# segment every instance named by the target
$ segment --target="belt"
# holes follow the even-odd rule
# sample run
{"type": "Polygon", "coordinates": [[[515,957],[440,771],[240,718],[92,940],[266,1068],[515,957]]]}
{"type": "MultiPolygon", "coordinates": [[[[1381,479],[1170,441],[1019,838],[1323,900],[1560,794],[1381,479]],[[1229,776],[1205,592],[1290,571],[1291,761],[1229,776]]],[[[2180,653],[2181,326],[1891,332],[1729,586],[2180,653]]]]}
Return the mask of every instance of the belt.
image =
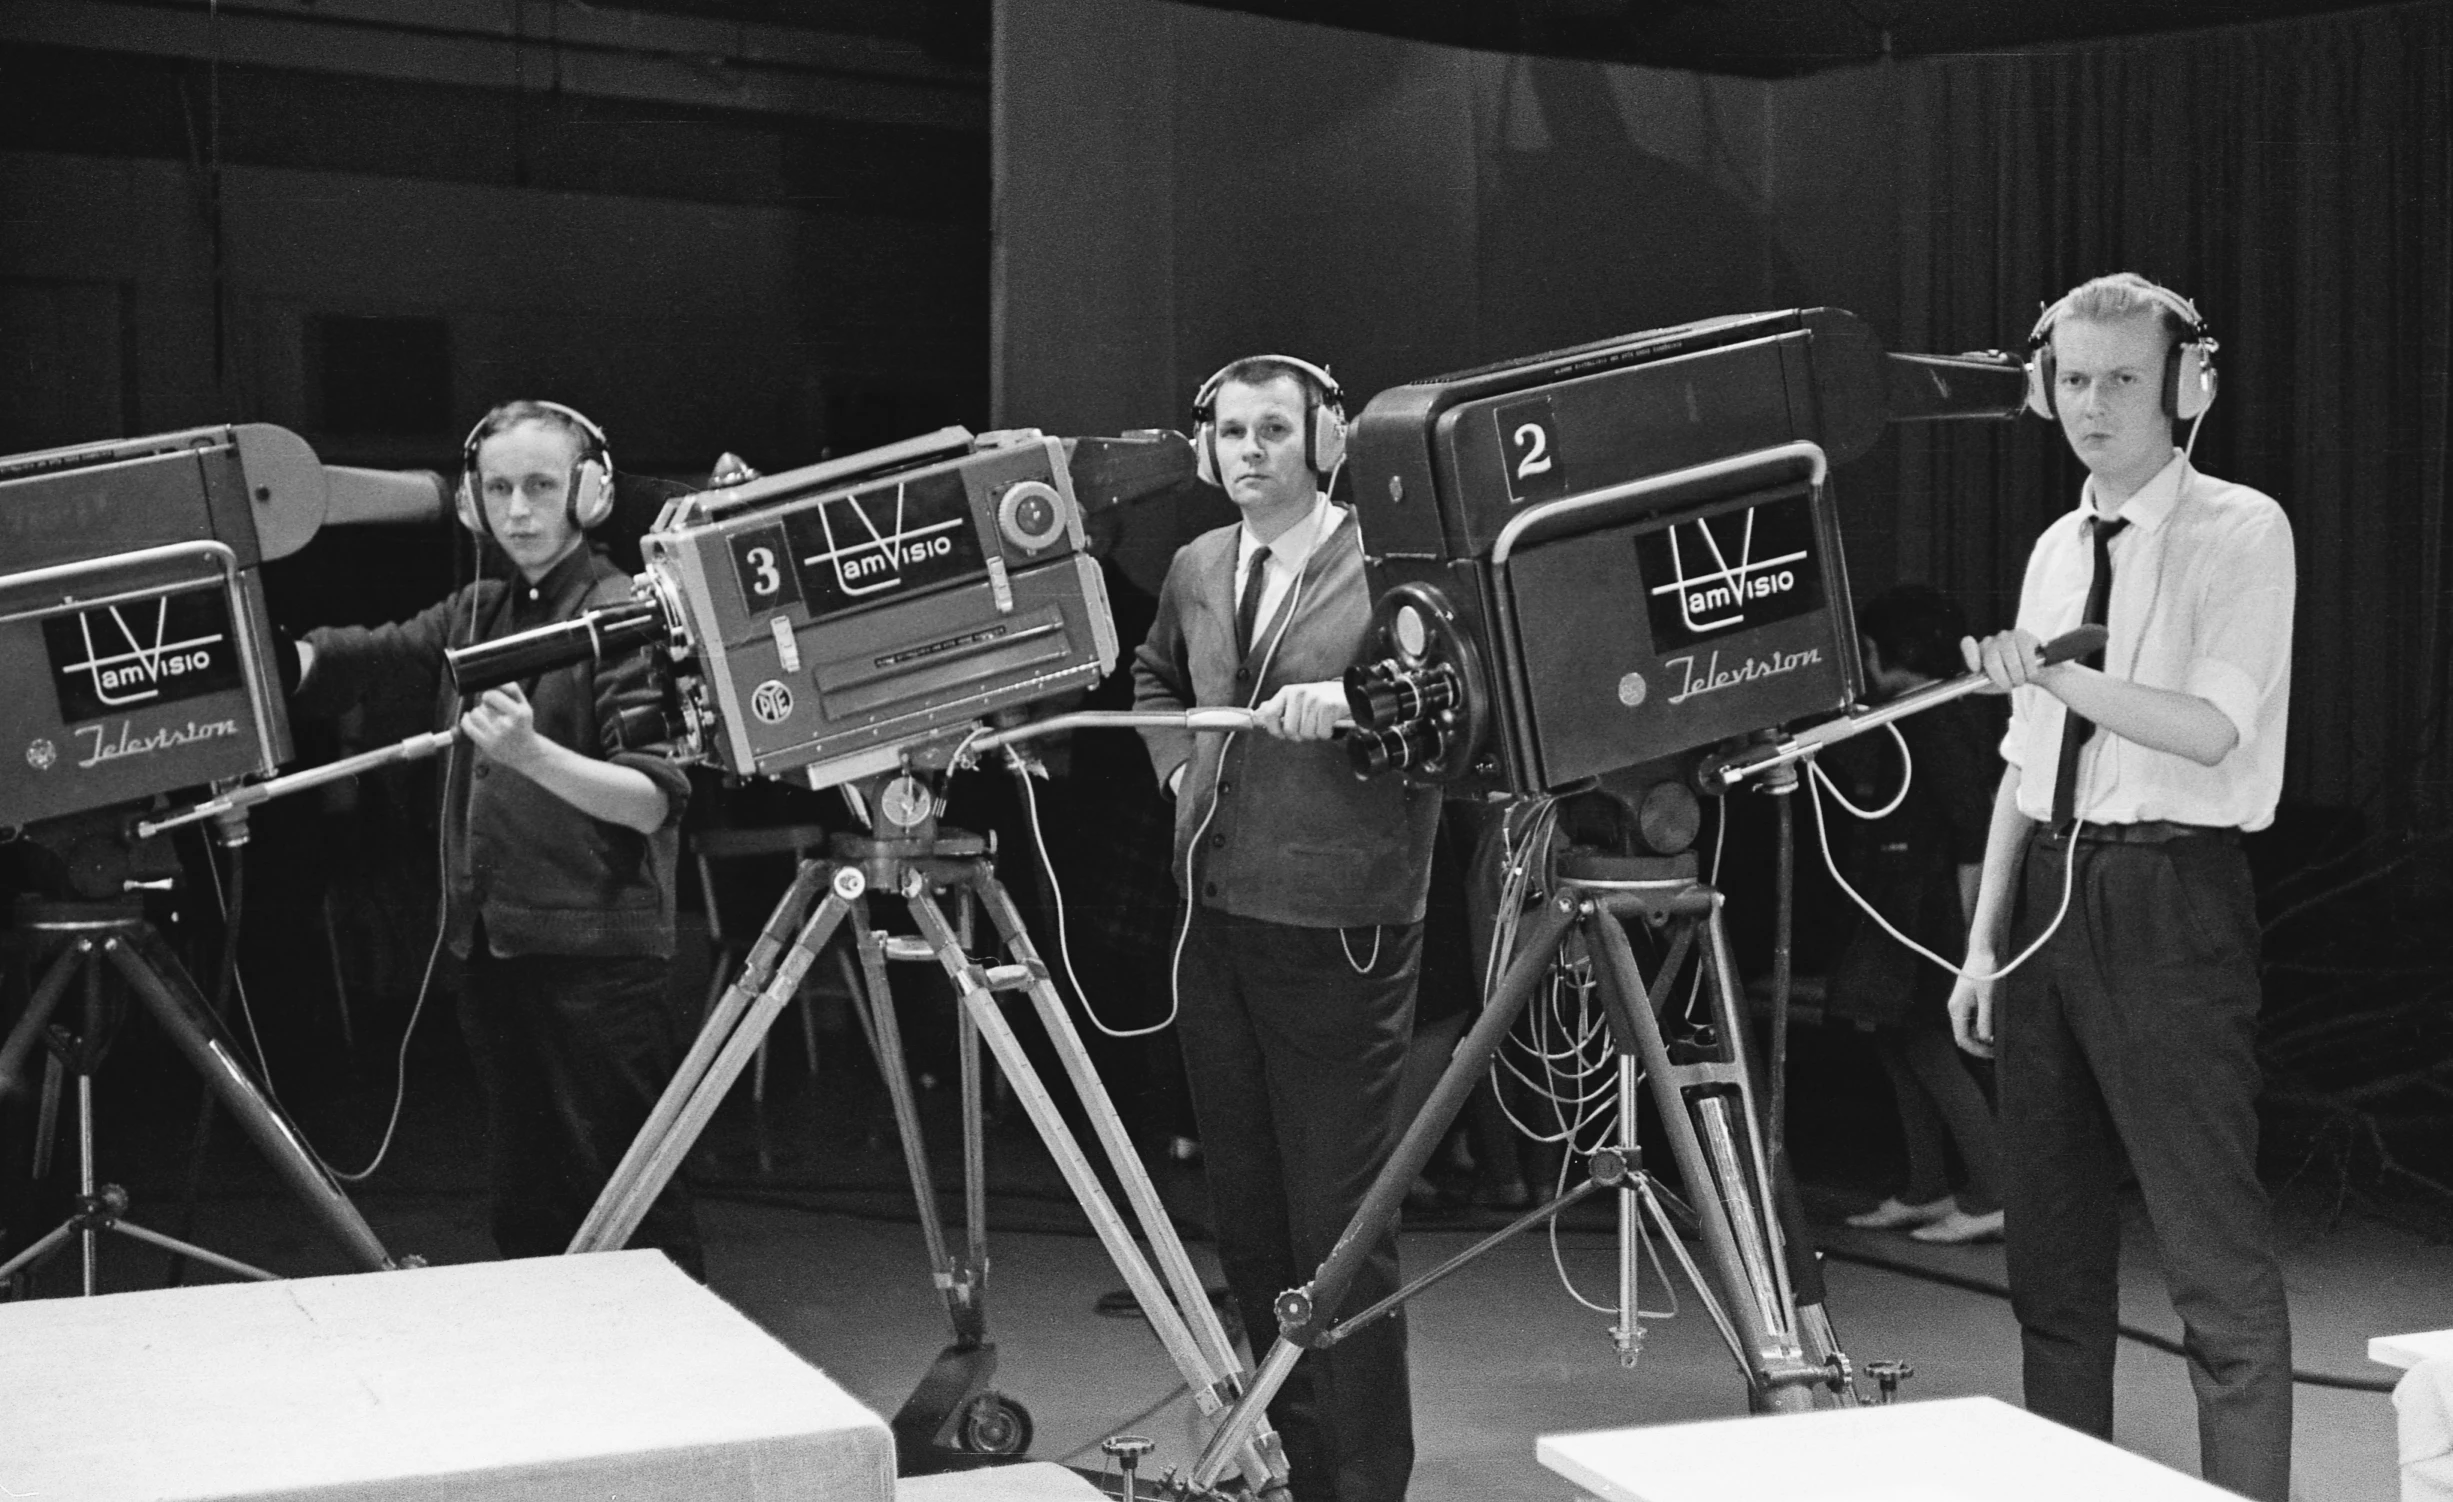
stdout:
{"type": "MultiPolygon", "coordinates": [[[[2239,829],[2228,826],[2209,826],[2158,820],[2121,823],[2085,824],[2078,826],[2077,841],[2083,844],[2162,844],[2182,840],[2212,840],[2232,843],[2238,841],[2239,829]]],[[[2049,844],[2067,844],[2071,838],[2066,831],[2039,830],[2038,838],[2049,844]]]]}

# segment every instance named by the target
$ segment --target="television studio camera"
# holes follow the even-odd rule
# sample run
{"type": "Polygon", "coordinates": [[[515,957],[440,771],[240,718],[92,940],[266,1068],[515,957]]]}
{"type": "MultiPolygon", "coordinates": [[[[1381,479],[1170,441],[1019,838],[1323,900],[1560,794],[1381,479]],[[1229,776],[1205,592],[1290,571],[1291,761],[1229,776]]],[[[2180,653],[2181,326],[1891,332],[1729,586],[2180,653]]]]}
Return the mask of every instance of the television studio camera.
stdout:
{"type": "MultiPolygon", "coordinates": [[[[64,1091],[73,1077],[81,1186],[72,1218],[0,1265],[4,1282],[81,1238],[86,1293],[95,1291],[97,1233],[108,1229],[252,1278],[273,1275],[128,1222],[123,1191],[94,1183],[92,1075],[133,993],[294,1192],[361,1267],[388,1268],[395,1262],[242,1059],[221,1019],[144,914],[138,893],[176,879],[177,859],[144,816],[171,791],[273,776],[292,751],[261,579],[261,565],[302,549],[325,524],[424,520],[444,512],[438,477],[323,465],[303,439],[272,425],[242,423],[0,457],[0,702],[8,703],[11,754],[0,758],[0,837],[20,842],[41,890],[16,900],[11,934],[29,960],[29,1002],[0,1045],[0,1098],[16,1091],[37,1047],[48,1047],[37,1132],[36,1177],[48,1173],[64,1091]],[[81,980],[79,1021],[53,1026],[73,983],[81,980]]],[[[244,842],[243,809],[230,811],[215,831],[227,845],[244,842]]]]}

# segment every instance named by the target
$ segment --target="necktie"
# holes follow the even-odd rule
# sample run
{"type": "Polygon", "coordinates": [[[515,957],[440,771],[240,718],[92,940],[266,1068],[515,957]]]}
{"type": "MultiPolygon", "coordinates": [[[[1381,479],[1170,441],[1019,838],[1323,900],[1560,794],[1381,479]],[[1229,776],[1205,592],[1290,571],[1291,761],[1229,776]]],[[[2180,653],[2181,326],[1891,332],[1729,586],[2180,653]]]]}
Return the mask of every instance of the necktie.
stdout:
{"type": "MultiPolygon", "coordinates": [[[[2066,829],[2075,817],[2078,762],[2080,751],[2097,728],[2091,720],[2068,711],[2059,752],[2051,823],[2055,829],[2066,829]]],[[[2105,624],[2112,577],[2111,540],[2130,524],[2125,518],[2108,523],[2092,518],[2089,523],[2094,545],[2093,572],[2081,624],[2105,624]]],[[[2087,666],[2101,669],[2105,655],[2100,649],[2079,660],[2087,666]]]]}
{"type": "Polygon", "coordinates": [[[1266,565],[1270,557],[1270,548],[1264,545],[1255,549],[1249,564],[1246,582],[1240,598],[1235,619],[1236,643],[1239,660],[1250,655],[1262,597],[1266,582],[1266,565]]]}

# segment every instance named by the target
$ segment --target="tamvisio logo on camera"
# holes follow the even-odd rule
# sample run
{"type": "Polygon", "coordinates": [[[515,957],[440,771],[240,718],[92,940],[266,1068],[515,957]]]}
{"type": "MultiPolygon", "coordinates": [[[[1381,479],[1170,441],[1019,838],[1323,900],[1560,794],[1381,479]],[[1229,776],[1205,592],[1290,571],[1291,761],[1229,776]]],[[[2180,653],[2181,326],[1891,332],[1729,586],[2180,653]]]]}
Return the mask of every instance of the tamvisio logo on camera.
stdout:
{"type": "Polygon", "coordinates": [[[834,497],[786,516],[783,529],[802,598],[813,616],[822,617],[900,592],[906,593],[979,573],[986,564],[961,473],[951,472],[922,476],[851,495],[834,497]]]}
{"type": "Polygon", "coordinates": [[[1634,538],[1640,577],[1645,583],[1647,613],[1656,652],[1716,643],[1739,631],[1801,616],[1825,607],[1825,594],[1812,515],[1802,494],[1683,522],[1634,538]]]}
{"type": "Polygon", "coordinates": [[[63,722],[91,720],[232,689],[244,681],[224,599],[214,591],[194,591],[135,603],[78,611],[44,620],[43,632],[63,722]]]}

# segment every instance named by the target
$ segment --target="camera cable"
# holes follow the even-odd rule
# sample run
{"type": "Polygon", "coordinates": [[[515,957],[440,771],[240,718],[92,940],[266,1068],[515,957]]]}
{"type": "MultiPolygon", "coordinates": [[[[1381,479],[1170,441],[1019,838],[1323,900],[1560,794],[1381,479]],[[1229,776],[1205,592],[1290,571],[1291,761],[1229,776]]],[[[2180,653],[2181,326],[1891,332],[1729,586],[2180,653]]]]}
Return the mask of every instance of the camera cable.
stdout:
{"type": "Polygon", "coordinates": [[[2072,855],[2063,861],[2062,887],[2057,911],[2041,933],[2008,963],[1989,973],[1950,960],[1910,938],[1875,908],[1839,871],[1830,849],[1823,799],[1826,792],[1853,816],[1870,822],[1888,816],[1903,803],[1914,775],[1913,760],[1904,737],[1894,723],[1885,726],[1897,743],[1903,760],[1903,781],[1891,801],[1875,812],[1861,809],[1848,799],[1811,756],[1805,759],[1820,851],[1827,871],[1839,888],[1889,936],[1925,959],[1963,980],[1991,983],[2007,977],[2020,968],[2049,942],[2066,918],[2074,889],[2075,843],[2087,820],[2076,819],[2071,832],[2072,855]]]}

